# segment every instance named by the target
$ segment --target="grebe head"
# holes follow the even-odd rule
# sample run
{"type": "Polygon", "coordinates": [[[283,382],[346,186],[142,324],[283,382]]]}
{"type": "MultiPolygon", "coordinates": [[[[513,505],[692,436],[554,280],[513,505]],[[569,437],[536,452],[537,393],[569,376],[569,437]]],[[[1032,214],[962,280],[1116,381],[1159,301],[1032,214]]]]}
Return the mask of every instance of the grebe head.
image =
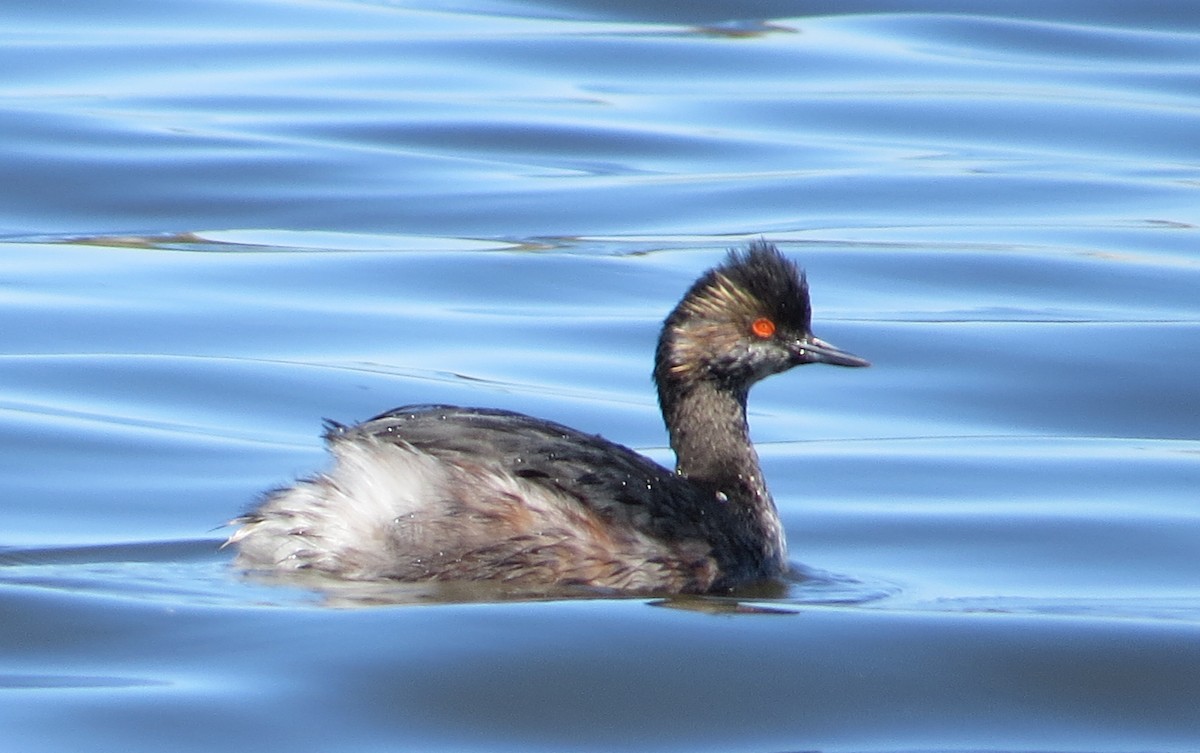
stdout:
{"type": "Polygon", "coordinates": [[[807,283],[803,272],[772,245],[759,240],[744,251],[732,250],[723,264],[708,271],[690,289],[665,321],[656,356],[655,377],[664,405],[670,402],[669,392],[702,382],[743,399],[752,384],[765,377],[806,363],[822,363],[852,367],[868,366],[870,362],[841,350],[815,337],[811,330],[811,309],[807,283]]]}

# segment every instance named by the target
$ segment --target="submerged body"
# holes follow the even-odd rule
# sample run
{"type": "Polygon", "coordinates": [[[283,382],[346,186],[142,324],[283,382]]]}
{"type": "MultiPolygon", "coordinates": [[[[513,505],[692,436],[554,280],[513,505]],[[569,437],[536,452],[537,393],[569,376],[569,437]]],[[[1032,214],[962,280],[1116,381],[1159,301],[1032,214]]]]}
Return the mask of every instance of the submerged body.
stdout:
{"type": "Polygon", "coordinates": [[[807,287],[802,274],[771,245],[759,242],[699,278],[665,322],[658,346],[654,374],[660,402],[678,461],[673,472],[621,445],[554,423],[507,411],[439,406],[412,406],[396,409],[353,427],[330,423],[325,436],[335,462],[330,471],[269,494],[229,540],[239,546],[238,566],[267,571],[307,570],[349,579],[412,581],[493,581],[526,591],[581,586],[632,592],[709,592],[779,575],[786,569],[786,548],[781,525],[748,436],[745,407],[749,387],[763,377],[808,362],[864,367],[868,363],[816,339],[811,332],[807,287]]]}
{"type": "Polygon", "coordinates": [[[553,423],[510,412],[442,406],[412,406],[392,411],[354,427],[331,425],[325,435],[335,460],[334,471],[270,496],[240,543],[239,565],[253,569],[306,568],[357,579],[438,580],[496,580],[517,587],[548,585],[590,585],[626,591],[706,591],[716,586],[765,577],[781,571],[785,550],[777,519],[763,524],[718,498],[716,488],[683,478],[625,447],[553,423]]]}

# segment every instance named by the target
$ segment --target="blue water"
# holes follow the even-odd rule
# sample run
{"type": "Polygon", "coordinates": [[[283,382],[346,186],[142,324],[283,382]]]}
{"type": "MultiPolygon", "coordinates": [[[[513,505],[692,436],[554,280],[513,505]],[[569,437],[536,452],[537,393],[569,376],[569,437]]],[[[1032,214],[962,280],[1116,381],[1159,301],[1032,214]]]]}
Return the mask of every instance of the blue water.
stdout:
{"type": "Polygon", "coordinates": [[[1188,753],[1200,749],[1200,190],[1200,9],[1192,3],[1011,2],[985,12],[975,2],[613,2],[62,1],[0,8],[0,661],[0,748],[18,751],[926,751],[1188,753]],[[692,279],[730,247],[761,236],[775,241],[809,270],[817,334],[874,362],[870,370],[807,368],[765,381],[751,396],[751,421],[799,575],[786,593],[716,599],[502,602],[467,594],[253,582],[231,569],[222,526],[268,489],[321,467],[320,419],[354,421],[411,401],[514,408],[600,433],[670,462],[648,375],[657,325],[692,279]]]}

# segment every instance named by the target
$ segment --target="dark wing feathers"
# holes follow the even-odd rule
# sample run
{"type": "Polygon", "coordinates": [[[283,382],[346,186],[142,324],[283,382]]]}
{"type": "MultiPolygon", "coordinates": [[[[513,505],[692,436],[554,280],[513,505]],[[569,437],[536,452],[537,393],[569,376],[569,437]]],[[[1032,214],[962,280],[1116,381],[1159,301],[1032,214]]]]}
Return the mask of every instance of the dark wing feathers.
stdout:
{"type": "Polygon", "coordinates": [[[590,435],[559,424],[508,411],[439,405],[413,405],[394,409],[353,428],[331,427],[333,434],[362,432],[386,441],[407,443],[447,462],[492,463],[501,471],[520,477],[530,483],[565,494],[606,519],[626,523],[651,535],[669,540],[696,536],[707,530],[713,502],[693,484],[634,451],[596,435],[590,435]]]}

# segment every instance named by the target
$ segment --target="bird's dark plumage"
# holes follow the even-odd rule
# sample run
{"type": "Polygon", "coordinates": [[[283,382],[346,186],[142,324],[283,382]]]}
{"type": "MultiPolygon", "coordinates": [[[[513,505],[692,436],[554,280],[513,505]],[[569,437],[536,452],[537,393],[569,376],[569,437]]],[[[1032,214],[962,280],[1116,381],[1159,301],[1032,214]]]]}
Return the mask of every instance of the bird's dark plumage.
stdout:
{"type": "Polygon", "coordinates": [[[699,277],[665,321],[656,354],[655,381],[678,464],[674,472],[619,444],[548,421],[502,410],[425,405],[398,408],[352,427],[329,423],[325,435],[335,462],[330,471],[269,494],[229,540],[239,546],[238,564],[250,570],[322,572],[344,578],[413,581],[488,580],[528,590],[580,585],[634,592],[706,592],[777,575],[786,567],[783,533],[746,430],[745,403],[750,385],[767,375],[812,361],[859,367],[867,363],[813,337],[807,286],[803,273],[771,245],[759,241],[699,277]]]}

